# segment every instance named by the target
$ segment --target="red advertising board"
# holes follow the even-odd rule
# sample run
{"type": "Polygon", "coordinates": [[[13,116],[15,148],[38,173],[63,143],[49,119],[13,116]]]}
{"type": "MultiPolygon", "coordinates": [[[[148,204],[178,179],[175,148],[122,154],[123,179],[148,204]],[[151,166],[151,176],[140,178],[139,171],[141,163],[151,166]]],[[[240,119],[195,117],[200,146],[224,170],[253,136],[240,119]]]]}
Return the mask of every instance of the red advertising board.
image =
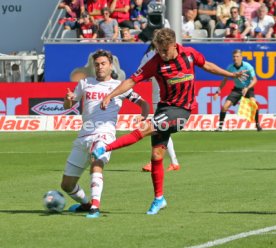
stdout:
{"type": "MultiPolygon", "coordinates": [[[[220,81],[196,81],[196,91],[195,93],[197,102],[197,106],[193,113],[195,114],[199,113],[200,114],[218,114],[222,105],[225,101],[227,96],[230,94],[231,90],[234,86],[233,82],[229,80],[223,89],[220,95],[216,101],[213,100],[213,96],[220,85],[220,81]]],[[[259,107],[260,113],[276,113],[276,82],[272,80],[259,80],[255,87],[254,86],[255,97],[258,103],[259,107]]],[[[238,106],[233,106],[229,109],[229,113],[232,114],[237,113],[238,106]]]]}
{"type": "MultiPolygon", "coordinates": [[[[77,83],[65,82],[57,82],[55,83],[0,83],[0,115],[56,115],[73,114],[77,115],[80,114],[80,107],[78,103],[70,110],[63,110],[63,99],[67,91],[67,87],[73,91],[77,83]]],[[[143,96],[144,99],[151,103],[151,83],[135,85],[135,91],[143,96]]],[[[122,114],[129,113],[127,114],[139,113],[139,107],[126,100],[120,112],[122,114]]]]}
{"type": "MultiPolygon", "coordinates": [[[[0,115],[75,115],[79,114],[81,107],[77,104],[69,111],[64,110],[62,105],[64,97],[67,91],[67,87],[73,90],[77,83],[61,82],[57,82],[55,83],[0,83],[0,115]]],[[[233,87],[233,83],[229,81],[221,93],[220,97],[215,102],[212,97],[220,83],[220,81],[196,81],[196,97],[198,103],[196,109],[192,112],[195,114],[216,114],[220,112],[221,106],[233,87]]],[[[276,113],[276,82],[269,80],[259,80],[255,88],[255,94],[259,105],[260,113],[276,113]]],[[[152,92],[151,83],[141,83],[135,86],[135,91],[139,93],[144,99],[151,103],[152,99],[152,92]]],[[[140,112],[139,107],[127,101],[126,100],[120,112],[122,114],[135,114],[140,112]]],[[[237,112],[237,107],[232,107],[229,112],[229,113],[233,114],[237,112]]]]}

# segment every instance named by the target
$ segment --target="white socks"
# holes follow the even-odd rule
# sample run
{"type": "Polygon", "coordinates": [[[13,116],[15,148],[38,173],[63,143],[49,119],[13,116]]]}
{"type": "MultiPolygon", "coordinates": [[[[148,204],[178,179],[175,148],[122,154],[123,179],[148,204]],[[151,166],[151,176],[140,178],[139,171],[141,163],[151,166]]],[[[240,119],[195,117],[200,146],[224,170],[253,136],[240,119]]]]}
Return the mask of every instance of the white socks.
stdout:
{"type": "Polygon", "coordinates": [[[91,200],[92,204],[91,208],[99,208],[100,206],[101,195],[103,190],[103,174],[98,172],[96,172],[91,174],[91,200]]]}
{"type": "Polygon", "coordinates": [[[168,152],[170,157],[171,163],[175,165],[179,165],[178,160],[177,160],[175,152],[173,143],[171,138],[170,136],[167,146],[168,152]]]}
{"type": "Polygon", "coordinates": [[[76,201],[82,204],[86,204],[88,203],[88,199],[86,197],[84,190],[77,184],[72,192],[68,193],[69,196],[76,201]]]}

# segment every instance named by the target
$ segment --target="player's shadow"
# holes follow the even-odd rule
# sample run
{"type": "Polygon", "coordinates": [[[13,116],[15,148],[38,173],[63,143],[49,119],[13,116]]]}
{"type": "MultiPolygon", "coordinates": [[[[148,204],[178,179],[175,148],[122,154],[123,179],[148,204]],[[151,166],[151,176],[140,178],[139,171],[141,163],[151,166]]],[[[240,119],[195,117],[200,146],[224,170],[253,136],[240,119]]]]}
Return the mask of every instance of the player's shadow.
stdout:
{"type": "Polygon", "coordinates": [[[58,213],[50,213],[44,210],[0,210],[0,213],[15,214],[33,214],[41,216],[46,216],[63,215],[68,215],[72,214],[72,213],[66,210],[61,213],[62,214],[58,213]]]}
{"type": "Polygon", "coordinates": [[[215,214],[243,214],[260,215],[276,215],[276,211],[214,211],[198,212],[192,212],[192,211],[189,213],[198,213],[215,214]]]}

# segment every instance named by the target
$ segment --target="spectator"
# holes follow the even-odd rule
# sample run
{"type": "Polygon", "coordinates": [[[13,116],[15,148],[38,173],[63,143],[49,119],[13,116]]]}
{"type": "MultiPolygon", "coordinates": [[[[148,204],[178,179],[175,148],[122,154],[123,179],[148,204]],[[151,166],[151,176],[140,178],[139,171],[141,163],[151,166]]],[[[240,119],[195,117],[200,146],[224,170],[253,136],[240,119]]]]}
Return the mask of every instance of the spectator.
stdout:
{"type": "Polygon", "coordinates": [[[225,41],[230,42],[228,41],[232,42],[235,41],[233,42],[238,42],[243,41],[244,36],[243,38],[241,34],[242,33],[240,33],[238,25],[234,23],[231,23],[228,29],[228,34],[226,34],[225,41]]]}
{"type": "Polygon", "coordinates": [[[68,29],[68,30],[76,28],[77,20],[80,16],[85,10],[85,8],[83,0],[64,0],[62,1],[61,1],[58,7],[60,9],[64,9],[66,12],[64,21],[63,21],[59,23],[64,23],[64,29],[68,29]]]}
{"type": "Polygon", "coordinates": [[[108,5],[110,9],[112,18],[116,19],[120,27],[127,27],[131,29],[134,29],[134,26],[131,20],[130,19],[130,12],[129,14],[130,8],[130,0],[108,0],[108,5]]]}
{"type": "Polygon", "coordinates": [[[257,10],[259,9],[260,5],[260,3],[253,0],[244,0],[240,5],[240,15],[245,17],[248,21],[250,21],[257,16],[257,10]]]}
{"type": "Polygon", "coordinates": [[[140,30],[145,28],[147,24],[147,5],[143,4],[143,0],[134,0],[134,5],[132,9],[131,10],[130,18],[133,23],[134,27],[134,29],[140,30]]]}
{"type": "Polygon", "coordinates": [[[219,29],[224,29],[226,27],[226,23],[229,18],[231,17],[230,10],[232,7],[236,7],[238,6],[237,3],[231,0],[223,0],[223,3],[219,4],[217,7],[217,14],[216,12],[217,19],[217,23],[216,28],[219,29]]]}
{"type": "Polygon", "coordinates": [[[130,29],[128,28],[122,28],[122,32],[121,30],[122,36],[122,41],[125,42],[136,42],[138,40],[138,36],[137,35],[133,35],[130,33],[130,29]]]}
{"type": "Polygon", "coordinates": [[[89,14],[89,15],[93,17],[95,21],[98,21],[103,19],[103,17],[101,13],[101,10],[105,7],[107,7],[107,0],[88,0],[87,3],[87,10],[89,14]]]}
{"type": "Polygon", "coordinates": [[[232,7],[230,11],[231,13],[231,18],[227,20],[226,25],[226,37],[230,35],[231,31],[233,36],[233,32],[236,33],[240,34],[240,38],[244,38],[250,33],[251,27],[249,23],[244,16],[240,16],[238,7],[232,7]],[[233,30],[230,29],[232,28],[233,30]]]}
{"type": "MultiPolygon", "coordinates": [[[[98,28],[96,24],[95,24],[92,16],[88,16],[90,15],[86,12],[83,12],[80,19],[78,22],[79,38],[81,38],[81,42],[84,42],[93,41],[92,39],[96,39],[97,37],[98,28]]],[[[93,40],[95,41],[97,40],[93,40]]]]}
{"type": "Polygon", "coordinates": [[[195,27],[193,17],[193,11],[191,10],[187,10],[189,11],[186,11],[183,19],[182,26],[182,38],[184,39],[189,38],[191,37],[191,33],[194,31],[195,27]]]}
{"type": "Polygon", "coordinates": [[[251,36],[255,38],[265,38],[269,39],[272,38],[273,30],[274,32],[273,27],[275,24],[274,18],[273,17],[268,15],[268,10],[265,4],[262,4],[258,10],[257,13],[257,17],[255,17],[252,21],[252,27],[251,36]]]}
{"type": "Polygon", "coordinates": [[[182,15],[185,16],[185,14],[188,10],[192,10],[193,12],[193,20],[195,20],[197,15],[197,4],[196,0],[182,0],[182,15]]]}
{"type": "Polygon", "coordinates": [[[100,21],[99,22],[99,29],[100,35],[102,38],[106,38],[109,40],[116,40],[118,39],[119,29],[117,20],[110,17],[111,12],[109,8],[107,7],[106,7],[102,9],[101,12],[104,17],[104,19],[100,21]]]}
{"type": "Polygon", "coordinates": [[[272,37],[275,38],[276,38],[276,1],[272,0],[268,0],[266,4],[268,8],[268,15],[272,16],[274,19],[275,23],[273,29],[274,30],[273,33],[272,37]]]}
{"type": "Polygon", "coordinates": [[[208,31],[208,35],[209,37],[213,37],[213,35],[216,23],[216,19],[217,3],[213,0],[205,0],[207,1],[202,1],[199,6],[198,13],[198,19],[199,20],[195,21],[195,29],[205,29],[208,31]]]}

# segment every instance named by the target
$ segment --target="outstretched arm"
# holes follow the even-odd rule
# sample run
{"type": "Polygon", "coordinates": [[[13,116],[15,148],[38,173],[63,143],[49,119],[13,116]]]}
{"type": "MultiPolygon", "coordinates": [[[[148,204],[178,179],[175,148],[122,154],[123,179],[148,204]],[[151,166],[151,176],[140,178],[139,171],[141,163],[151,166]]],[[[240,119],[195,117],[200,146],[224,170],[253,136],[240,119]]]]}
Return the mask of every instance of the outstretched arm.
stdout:
{"type": "Polygon", "coordinates": [[[135,84],[135,82],[130,78],[125,80],[108,95],[104,98],[101,104],[101,108],[105,110],[109,103],[112,98],[121,94],[127,91],[132,88],[135,84]]]}
{"type": "Polygon", "coordinates": [[[226,77],[237,78],[242,81],[243,80],[247,78],[249,76],[246,73],[246,71],[234,72],[230,72],[225,70],[213,63],[208,61],[207,60],[202,68],[204,69],[204,70],[209,72],[213,74],[220,75],[226,77]]]}

